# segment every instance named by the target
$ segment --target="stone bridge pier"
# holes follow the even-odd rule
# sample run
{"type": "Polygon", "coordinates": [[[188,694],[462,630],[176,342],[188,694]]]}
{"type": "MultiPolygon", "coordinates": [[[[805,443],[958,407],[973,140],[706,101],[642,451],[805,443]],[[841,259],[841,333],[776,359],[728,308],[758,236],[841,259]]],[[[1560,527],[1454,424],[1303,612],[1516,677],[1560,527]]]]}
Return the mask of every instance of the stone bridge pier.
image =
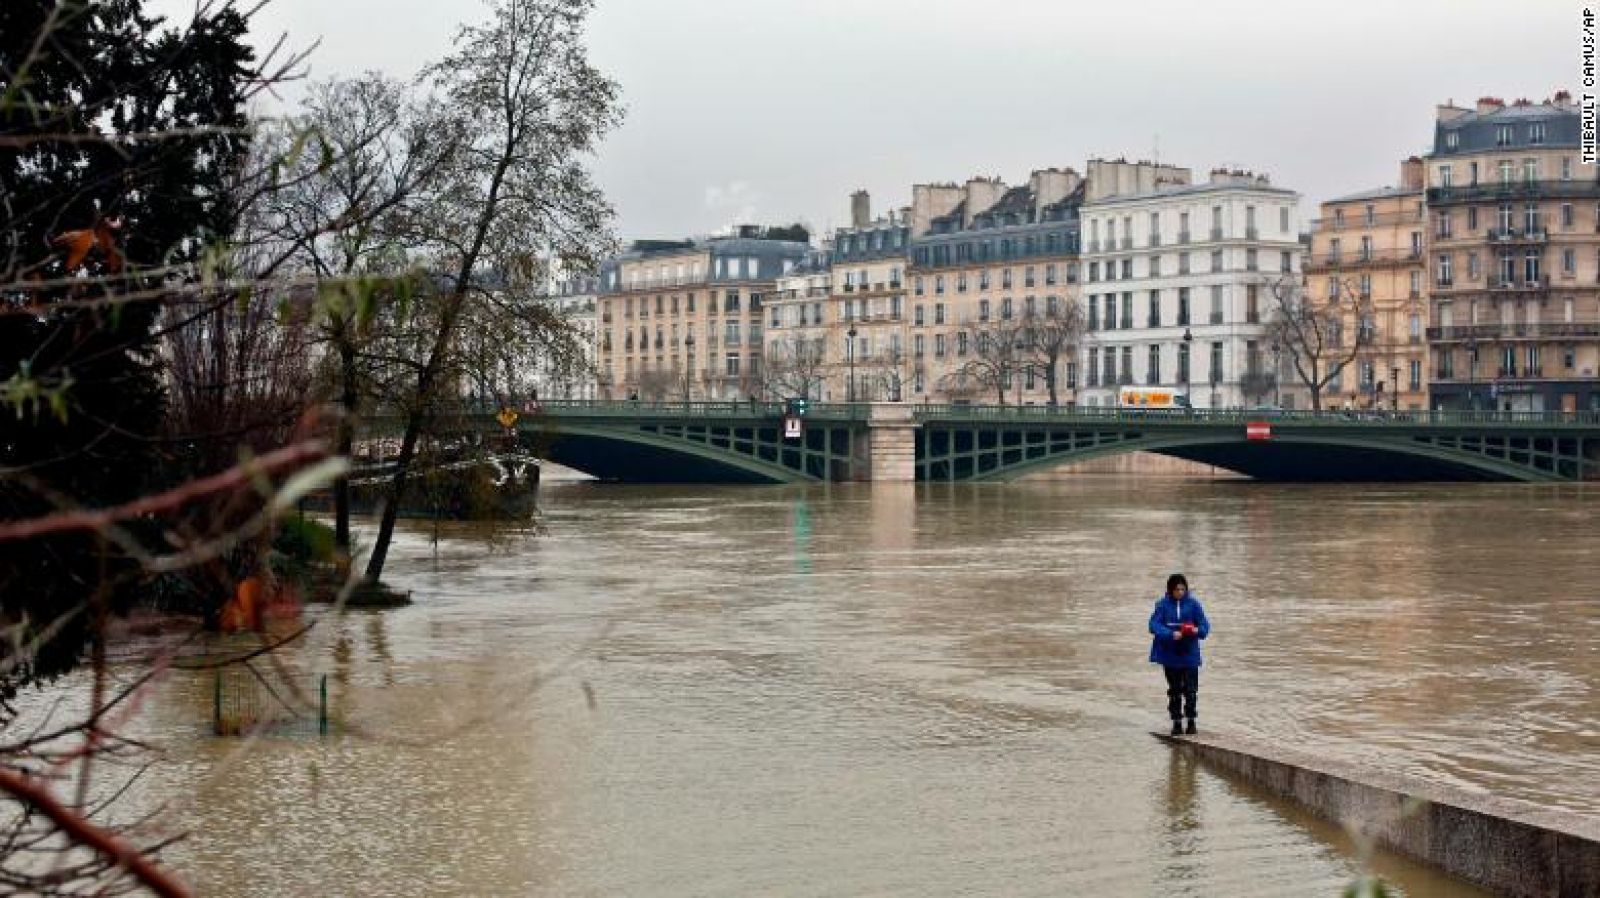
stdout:
{"type": "Polygon", "coordinates": [[[865,474],[861,479],[877,482],[912,482],[916,476],[916,433],[920,426],[914,415],[916,406],[902,403],[873,403],[869,410],[865,440],[865,456],[854,469],[865,474]]]}

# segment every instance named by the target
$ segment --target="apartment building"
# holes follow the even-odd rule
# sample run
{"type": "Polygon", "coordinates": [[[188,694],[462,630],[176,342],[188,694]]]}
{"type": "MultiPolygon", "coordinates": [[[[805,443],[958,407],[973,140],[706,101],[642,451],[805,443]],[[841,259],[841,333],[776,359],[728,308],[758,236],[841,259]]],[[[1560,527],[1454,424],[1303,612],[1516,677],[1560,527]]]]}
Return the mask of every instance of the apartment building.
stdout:
{"type": "Polygon", "coordinates": [[[673,240],[642,240],[601,265],[599,291],[598,389],[603,398],[643,398],[740,399],[761,394],[763,298],[774,289],[775,282],[808,255],[809,243],[790,239],[786,230],[775,240],[763,229],[745,225],[736,236],[673,240]]]}
{"type": "Polygon", "coordinates": [[[842,383],[828,364],[828,344],[837,338],[830,330],[830,322],[837,321],[838,310],[831,302],[831,242],[825,242],[821,248],[812,250],[786,274],[777,277],[774,292],[764,302],[768,316],[764,357],[767,399],[778,400],[801,397],[822,401],[833,401],[842,383]]]}
{"type": "Polygon", "coordinates": [[[1594,166],[1579,163],[1580,115],[1569,94],[1562,92],[1541,103],[1482,98],[1470,109],[1447,104],[1437,107],[1434,144],[1427,158],[1428,248],[1431,319],[1426,334],[1432,360],[1430,401],[1433,408],[1539,411],[1600,410],[1600,189],[1594,166]]]}
{"type": "Polygon", "coordinates": [[[549,300],[558,312],[572,327],[571,340],[557,340],[535,364],[533,384],[538,396],[548,399],[575,399],[592,400],[598,397],[597,356],[599,278],[594,276],[573,276],[558,281],[554,286],[549,300]]]}
{"type": "MultiPolygon", "coordinates": [[[[1325,201],[1312,225],[1310,250],[1303,264],[1309,301],[1334,300],[1346,311],[1339,332],[1357,343],[1333,347],[1330,353],[1340,361],[1355,353],[1349,365],[1329,383],[1324,397],[1329,404],[1350,402],[1364,408],[1427,409],[1427,344],[1424,337],[1428,315],[1424,162],[1414,156],[1402,163],[1399,185],[1373,189],[1325,201]]],[[[1282,381],[1275,388],[1290,406],[1306,392],[1290,370],[1280,364],[1282,381]]]]}
{"type": "Polygon", "coordinates": [[[1296,192],[1272,185],[1266,175],[1216,169],[1205,183],[1190,183],[1188,170],[1091,161],[1088,174],[1091,190],[1083,205],[1083,295],[1088,317],[1080,405],[1115,406],[1121,385],[1157,385],[1187,392],[1196,408],[1226,408],[1272,401],[1271,354],[1264,327],[1274,282],[1299,283],[1301,250],[1296,192]]]}
{"type": "Polygon", "coordinates": [[[1064,316],[1079,299],[1079,210],[1085,191],[1084,178],[1071,168],[1034,170],[1026,183],[1010,186],[997,178],[973,178],[961,184],[915,184],[908,218],[911,263],[906,338],[911,367],[909,399],[940,402],[954,400],[1039,404],[1048,403],[1053,379],[1059,404],[1071,404],[1078,375],[1075,342],[1054,355],[1019,345],[1012,359],[996,349],[998,341],[1022,339],[1017,330],[1023,320],[1064,316]]]}

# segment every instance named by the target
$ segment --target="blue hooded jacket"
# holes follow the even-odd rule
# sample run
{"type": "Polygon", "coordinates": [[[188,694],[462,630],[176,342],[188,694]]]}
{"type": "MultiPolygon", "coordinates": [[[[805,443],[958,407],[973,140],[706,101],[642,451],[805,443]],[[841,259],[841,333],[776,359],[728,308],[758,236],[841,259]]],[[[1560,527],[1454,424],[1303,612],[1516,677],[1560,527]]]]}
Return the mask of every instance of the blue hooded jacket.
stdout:
{"type": "Polygon", "coordinates": [[[1202,664],[1200,642],[1209,635],[1209,624],[1200,601],[1192,593],[1175,603],[1169,596],[1164,595],[1156,601],[1148,626],[1153,638],[1149,661],[1168,667],[1197,668],[1202,664]],[[1193,623],[1197,629],[1197,638],[1173,639],[1172,635],[1183,623],[1193,623]]]}

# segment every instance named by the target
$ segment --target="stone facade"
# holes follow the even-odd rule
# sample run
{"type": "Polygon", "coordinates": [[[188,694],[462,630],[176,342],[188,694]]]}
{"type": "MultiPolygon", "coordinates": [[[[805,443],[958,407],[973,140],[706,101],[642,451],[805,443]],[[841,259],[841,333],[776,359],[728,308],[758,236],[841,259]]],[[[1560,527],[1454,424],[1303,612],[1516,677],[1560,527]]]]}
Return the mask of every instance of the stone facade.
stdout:
{"type": "MultiPolygon", "coordinates": [[[[1422,160],[1413,158],[1402,163],[1400,186],[1380,188],[1323,202],[1312,229],[1310,249],[1304,265],[1307,297],[1313,302],[1335,295],[1354,299],[1354,306],[1343,322],[1342,333],[1363,340],[1349,366],[1328,384],[1324,397],[1325,408],[1346,402],[1365,408],[1423,409],[1427,407],[1427,348],[1423,334],[1428,316],[1426,245],[1427,220],[1424,201],[1422,160]]],[[[1288,364],[1280,364],[1278,388],[1287,406],[1304,405],[1305,388],[1288,364]]],[[[1341,361],[1349,352],[1339,348],[1334,350],[1341,361]]]]}
{"type": "Polygon", "coordinates": [[[1298,282],[1301,276],[1296,192],[1271,185],[1265,175],[1215,169],[1205,184],[1190,184],[1187,169],[1166,169],[1143,174],[1116,169],[1116,179],[1101,178],[1092,166],[1089,180],[1121,180],[1133,184],[1132,192],[1100,194],[1084,204],[1083,294],[1089,322],[1079,403],[1093,407],[1115,406],[1122,386],[1160,386],[1187,392],[1194,407],[1222,408],[1256,404],[1270,398],[1260,389],[1271,363],[1264,327],[1273,282],[1298,282]]]}
{"type": "Polygon", "coordinates": [[[603,398],[644,398],[741,399],[762,394],[763,297],[773,291],[776,279],[790,271],[810,250],[805,242],[765,239],[757,228],[743,228],[740,235],[677,241],[638,241],[626,252],[602,264],[599,289],[599,392],[603,398]]]}
{"type": "Polygon", "coordinates": [[[1427,157],[1428,255],[1431,316],[1427,337],[1432,358],[1430,400],[1433,407],[1542,411],[1600,410],[1600,187],[1593,166],[1579,165],[1579,113],[1565,92],[1544,103],[1483,98],[1472,110],[1447,104],[1438,108],[1433,149],[1427,157]]]}

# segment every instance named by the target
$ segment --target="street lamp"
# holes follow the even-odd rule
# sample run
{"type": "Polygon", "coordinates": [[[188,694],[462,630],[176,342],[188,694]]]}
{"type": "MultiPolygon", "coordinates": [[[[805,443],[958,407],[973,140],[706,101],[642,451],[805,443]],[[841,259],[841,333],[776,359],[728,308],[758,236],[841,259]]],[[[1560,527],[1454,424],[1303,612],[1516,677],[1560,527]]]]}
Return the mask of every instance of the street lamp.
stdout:
{"type": "Polygon", "coordinates": [[[1467,406],[1468,410],[1476,409],[1475,392],[1475,371],[1477,360],[1477,345],[1475,339],[1469,337],[1466,346],[1468,354],[1469,380],[1469,386],[1467,396],[1467,406]]]}
{"type": "Polygon", "coordinates": [[[855,353],[855,343],[858,333],[853,320],[847,332],[847,345],[848,379],[847,390],[848,402],[855,403],[855,377],[854,373],[855,353]]]}
{"type": "Polygon", "coordinates": [[[1392,410],[1398,412],[1399,379],[1400,367],[1397,365],[1391,365],[1391,400],[1392,410]]]}
{"type": "Polygon", "coordinates": [[[684,339],[686,358],[684,370],[684,400],[686,404],[691,401],[692,371],[693,373],[695,339],[692,332],[686,335],[684,339]]]}
{"type": "Polygon", "coordinates": [[[1281,357],[1281,345],[1275,340],[1269,345],[1274,358],[1273,378],[1274,396],[1274,407],[1281,407],[1281,357]]]}
{"type": "Polygon", "coordinates": [[[1020,335],[1016,339],[1014,345],[1015,355],[1017,362],[1014,366],[1014,376],[1016,383],[1016,399],[1015,404],[1020,408],[1021,404],[1022,378],[1024,367],[1022,360],[1022,355],[1026,345],[1020,335]]]}
{"type": "Polygon", "coordinates": [[[1184,358],[1184,369],[1183,373],[1185,386],[1185,396],[1189,400],[1191,411],[1193,407],[1192,384],[1192,369],[1193,361],[1192,350],[1193,336],[1189,327],[1185,327],[1182,337],[1184,358]]]}

